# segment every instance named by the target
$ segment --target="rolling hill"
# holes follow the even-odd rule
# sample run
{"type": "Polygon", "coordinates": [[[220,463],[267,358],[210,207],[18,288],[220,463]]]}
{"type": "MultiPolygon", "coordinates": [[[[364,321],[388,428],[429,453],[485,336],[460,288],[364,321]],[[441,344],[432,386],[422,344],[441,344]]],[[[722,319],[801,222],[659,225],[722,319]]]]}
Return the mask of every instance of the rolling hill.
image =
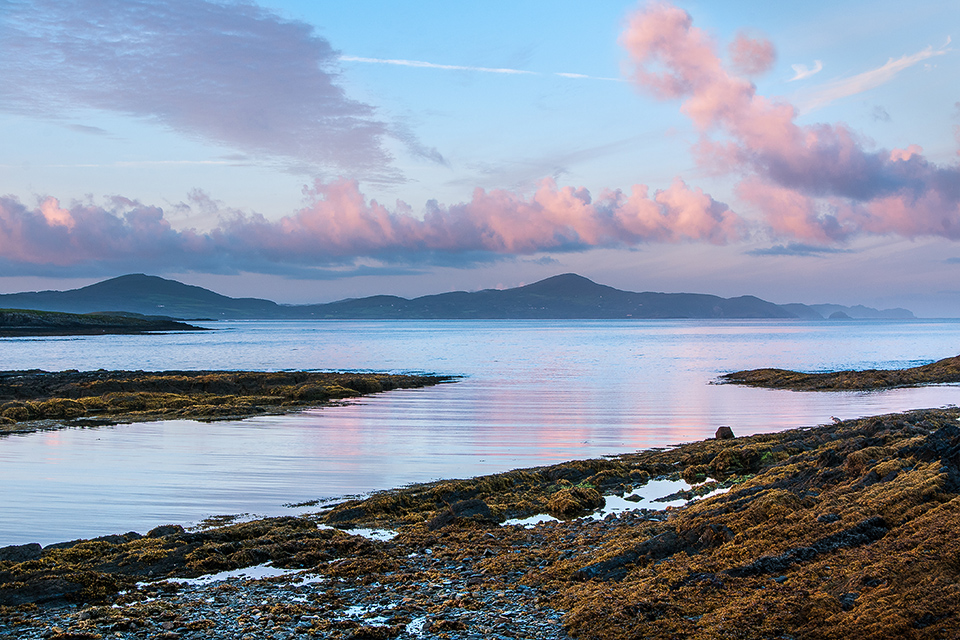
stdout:
{"type": "Polygon", "coordinates": [[[640,292],[625,291],[597,283],[569,272],[524,286],[502,290],[490,289],[473,292],[457,291],[409,299],[390,295],[380,295],[321,304],[284,305],[258,298],[231,298],[200,287],[154,276],[134,273],[73,290],[30,292],[0,295],[0,308],[28,309],[74,313],[109,312],[126,312],[186,319],[619,319],[719,318],[824,319],[823,311],[844,310],[850,317],[909,318],[913,314],[903,309],[880,311],[863,307],[842,307],[838,305],[778,305],[753,296],[726,298],[707,294],[640,292]]]}

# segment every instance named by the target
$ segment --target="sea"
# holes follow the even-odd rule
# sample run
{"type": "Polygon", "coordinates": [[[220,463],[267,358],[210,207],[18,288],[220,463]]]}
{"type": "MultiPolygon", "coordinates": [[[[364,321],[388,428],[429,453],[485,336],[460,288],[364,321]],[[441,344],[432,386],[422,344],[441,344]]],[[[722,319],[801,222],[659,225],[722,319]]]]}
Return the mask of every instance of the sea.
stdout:
{"type": "Polygon", "coordinates": [[[348,497],[435,479],[468,477],[571,460],[614,455],[709,438],[723,424],[744,435],[814,426],[841,419],[960,403],[960,385],[943,385],[872,392],[807,392],[775,391],[716,384],[719,374],[750,368],[775,367],[809,371],[917,366],[960,353],[960,320],[867,321],[705,320],[436,320],[338,321],[240,321],[203,324],[211,331],[133,336],[95,336],[0,339],[0,370],[322,370],[432,373],[457,376],[457,381],[428,388],[393,391],[294,414],[209,423],[179,420],[57,430],[0,437],[0,546],[36,542],[44,544],[130,531],[144,532],[165,523],[193,526],[212,516],[258,517],[304,513],[348,497]]]}

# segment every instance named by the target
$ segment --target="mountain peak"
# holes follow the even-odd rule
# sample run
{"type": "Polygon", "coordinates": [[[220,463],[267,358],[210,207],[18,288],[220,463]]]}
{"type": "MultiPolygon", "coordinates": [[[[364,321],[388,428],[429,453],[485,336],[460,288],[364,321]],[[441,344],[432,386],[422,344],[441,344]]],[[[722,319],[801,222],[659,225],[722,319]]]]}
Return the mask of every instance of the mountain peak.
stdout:
{"type": "Polygon", "coordinates": [[[203,300],[209,303],[227,303],[231,298],[197,286],[185,284],[178,281],[155,276],[139,273],[119,276],[84,287],[76,291],[76,295],[87,296],[104,296],[120,300],[124,297],[128,296],[132,298],[153,297],[167,297],[197,299],[203,300]]]}
{"type": "Polygon", "coordinates": [[[599,284],[587,278],[574,273],[566,273],[550,277],[540,281],[518,288],[524,291],[541,295],[562,296],[573,296],[592,295],[606,291],[616,291],[611,287],[599,284]]]}

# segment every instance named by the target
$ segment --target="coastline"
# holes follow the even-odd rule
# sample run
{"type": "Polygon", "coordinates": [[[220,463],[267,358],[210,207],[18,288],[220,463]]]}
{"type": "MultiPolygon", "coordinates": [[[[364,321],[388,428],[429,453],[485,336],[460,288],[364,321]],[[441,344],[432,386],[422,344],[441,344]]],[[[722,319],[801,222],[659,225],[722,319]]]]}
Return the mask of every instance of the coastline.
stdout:
{"type": "Polygon", "coordinates": [[[169,525],[150,532],[47,546],[0,549],[0,630],[22,637],[87,638],[114,636],[132,638],[271,637],[384,638],[557,637],[603,638],[732,637],[941,637],[959,632],[960,557],[942,545],[960,528],[960,409],[912,411],[744,438],[695,442],[668,449],[411,486],[336,505],[309,516],[268,519],[195,531],[169,525]],[[703,482],[709,474],[729,490],[675,509],[622,511],[598,520],[582,517],[602,505],[603,495],[627,495],[659,476],[703,482]],[[291,572],[266,578],[197,584],[170,581],[265,564],[291,572]],[[549,512],[562,519],[529,525],[503,524],[507,519],[549,512]],[[356,533],[373,527],[397,532],[390,540],[371,540],[356,533]]]}
{"type": "Polygon", "coordinates": [[[73,427],[86,427],[174,419],[189,419],[201,421],[238,420],[256,415],[277,415],[398,388],[415,388],[457,381],[453,376],[334,372],[288,371],[270,372],[248,371],[53,371],[0,371],[0,435],[73,427]]]}
{"type": "Polygon", "coordinates": [[[809,373],[773,368],[766,368],[733,372],[719,377],[720,384],[734,384],[771,389],[783,389],[797,391],[868,391],[935,384],[960,383],[960,356],[953,356],[925,365],[903,369],[877,370],[853,370],[809,373]]]}
{"type": "Polygon", "coordinates": [[[141,314],[120,312],[70,313],[24,309],[0,309],[0,337],[38,337],[86,335],[138,335],[171,332],[201,332],[210,330],[163,316],[146,316],[141,314]]]}

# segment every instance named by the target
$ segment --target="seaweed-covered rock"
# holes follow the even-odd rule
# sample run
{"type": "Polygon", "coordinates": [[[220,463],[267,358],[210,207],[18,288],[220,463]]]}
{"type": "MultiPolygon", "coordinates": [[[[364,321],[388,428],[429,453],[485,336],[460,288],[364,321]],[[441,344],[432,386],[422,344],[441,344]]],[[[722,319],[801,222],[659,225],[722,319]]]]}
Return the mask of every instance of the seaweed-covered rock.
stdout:
{"type": "Polygon", "coordinates": [[[181,525],[160,525],[150,530],[146,535],[147,538],[158,538],[175,535],[183,534],[185,531],[181,525]]]}
{"type": "Polygon", "coordinates": [[[91,426],[128,422],[176,418],[205,420],[234,419],[265,413],[282,413],[337,400],[390,389],[420,387],[454,381],[455,377],[379,374],[356,374],[332,372],[245,372],[179,371],[148,372],[140,371],[47,372],[34,370],[0,372],[0,418],[16,423],[17,432],[74,425],[91,426]]]}
{"type": "Polygon", "coordinates": [[[569,518],[591,512],[604,506],[605,500],[599,492],[590,487],[575,486],[569,488],[561,489],[552,495],[547,504],[547,509],[550,514],[560,518],[569,518]]]}
{"type": "Polygon", "coordinates": [[[489,507],[482,499],[469,499],[454,503],[443,509],[427,522],[427,529],[433,531],[454,524],[461,526],[468,524],[497,525],[497,520],[493,515],[489,507]]]}
{"type": "Polygon", "coordinates": [[[0,562],[20,563],[25,561],[39,559],[42,553],[42,546],[36,542],[22,545],[13,545],[0,548],[0,562]]]}

